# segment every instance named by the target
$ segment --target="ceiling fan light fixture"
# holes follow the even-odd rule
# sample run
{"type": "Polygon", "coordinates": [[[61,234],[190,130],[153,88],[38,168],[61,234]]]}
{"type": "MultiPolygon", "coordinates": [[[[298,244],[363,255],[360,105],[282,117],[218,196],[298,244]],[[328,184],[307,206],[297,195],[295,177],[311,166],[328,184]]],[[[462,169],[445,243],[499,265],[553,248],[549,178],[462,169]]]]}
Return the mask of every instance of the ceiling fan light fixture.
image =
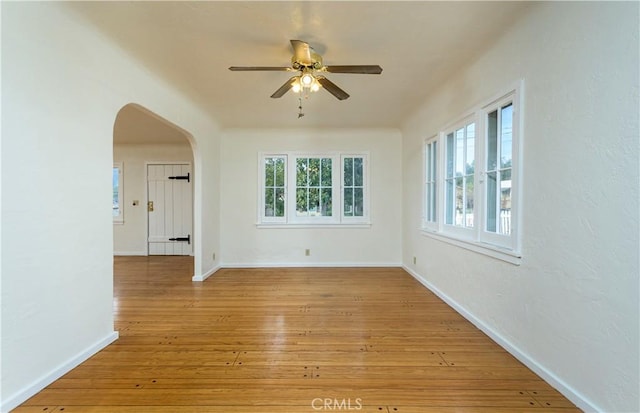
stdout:
{"type": "Polygon", "coordinates": [[[315,79],[313,75],[309,73],[304,73],[301,78],[301,82],[304,87],[309,87],[314,83],[315,79]]]}
{"type": "Polygon", "coordinates": [[[277,71],[294,72],[296,73],[271,95],[271,98],[280,98],[290,90],[297,94],[300,102],[298,118],[304,116],[302,109],[302,98],[307,99],[312,92],[317,92],[322,88],[341,101],[349,98],[349,94],[325,77],[323,73],[370,74],[382,74],[382,68],[378,65],[339,65],[325,66],[320,55],[307,43],[300,40],[290,40],[291,45],[294,53],[291,59],[291,66],[287,67],[281,66],[230,66],[229,71],[277,71]]]}

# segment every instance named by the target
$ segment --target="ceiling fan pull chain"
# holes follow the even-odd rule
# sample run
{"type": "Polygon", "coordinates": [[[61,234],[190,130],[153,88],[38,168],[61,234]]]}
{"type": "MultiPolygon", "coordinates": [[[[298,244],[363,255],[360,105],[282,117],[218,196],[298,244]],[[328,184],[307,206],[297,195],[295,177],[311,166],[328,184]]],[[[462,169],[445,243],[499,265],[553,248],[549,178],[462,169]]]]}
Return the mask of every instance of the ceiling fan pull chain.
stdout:
{"type": "Polygon", "coordinates": [[[300,118],[304,116],[304,114],[302,104],[302,97],[299,97],[299,109],[298,118],[300,118]]]}

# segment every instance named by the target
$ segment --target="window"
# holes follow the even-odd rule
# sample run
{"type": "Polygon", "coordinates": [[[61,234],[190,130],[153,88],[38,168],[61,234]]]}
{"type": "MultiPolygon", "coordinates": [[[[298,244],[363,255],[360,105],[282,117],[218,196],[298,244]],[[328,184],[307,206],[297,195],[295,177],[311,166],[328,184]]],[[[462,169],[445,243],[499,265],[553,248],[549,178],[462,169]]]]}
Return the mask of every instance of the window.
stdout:
{"type": "Polygon", "coordinates": [[[112,176],[112,205],[113,223],[123,223],[123,201],[122,197],[123,185],[123,163],[114,163],[113,167],[112,176]]]}
{"type": "Polygon", "coordinates": [[[331,217],[333,214],[333,191],[332,168],[332,158],[309,157],[300,157],[296,159],[296,217],[331,217]]]}
{"type": "Polygon", "coordinates": [[[510,101],[504,106],[487,114],[487,149],[486,172],[486,206],[487,210],[486,219],[486,231],[506,235],[511,234],[511,223],[512,145],[513,105],[510,101]]]}
{"type": "Polygon", "coordinates": [[[260,159],[260,197],[259,224],[271,225],[276,224],[292,225],[361,224],[368,224],[367,155],[355,154],[326,153],[318,154],[282,153],[284,154],[261,154],[260,159]]]}
{"type": "Polygon", "coordinates": [[[446,169],[444,186],[445,184],[445,224],[463,228],[473,228],[474,224],[474,167],[475,145],[475,122],[467,122],[445,134],[445,159],[446,169]]]}
{"type": "Polygon", "coordinates": [[[343,215],[345,218],[364,217],[365,209],[365,204],[364,157],[360,156],[356,157],[352,156],[342,157],[343,183],[343,215]]]}
{"type": "Polygon", "coordinates": [[[280,156],[265,157],[263,161],[263,167],[264,175],[263,179],[264,189],[263,195],[264,199],[263,212],[264,219],[277,221],[285,216],[285,201],[286,177],[285,173],[286,157],[280,156]]]}
{"type": "Polygon", "coordinates": [[[424,188],[425,204],[424,221],[423,226],[435,229],[437,222],[437,212],[436,195],[438,186],[437,183],[437,164],[438,152],[437,137],[432,137],[425,142],[425,151],[424,155],[425,159],[425,181],[424,188]]]}
{"type": "Polygon", "coordinates": [[[519,182],[520,155],[519,157],[520,138],[518,133],[520,124],[518,102],[518,90],[485,106],[481,111],[485,128],[483,172],[484,176],[483,196],[484,213],[482,231],[479,235],[480,241],[515,251],[519,251],[518,232],[517,226],[519,210],[518,196],[520,189],[519,182]]]}
{"type": "Polygon", "coordinates": [[[480,107],[462,120],[445,129],[438,136],[425,140],[424,201],[423,224],[424,234],[515,263],[519,262],[520,253],[519,234],[517,225],[519,208],[520,135],[519,137],[521,85],[517,85],[510,91],[480,107]]]}

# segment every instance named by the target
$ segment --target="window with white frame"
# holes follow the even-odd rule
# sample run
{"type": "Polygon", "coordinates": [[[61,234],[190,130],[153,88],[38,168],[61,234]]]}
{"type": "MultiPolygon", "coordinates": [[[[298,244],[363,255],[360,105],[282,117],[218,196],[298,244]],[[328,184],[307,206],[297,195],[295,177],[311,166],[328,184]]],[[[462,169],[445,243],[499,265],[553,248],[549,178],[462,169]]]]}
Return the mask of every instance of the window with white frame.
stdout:
{"type": "Polygon", "coordinates": [[[348,218],[360,218],[365,216],[365,158],[362,156],[350,156],[342,156],[343,184],[343,217],[348,218]]]}
{"type": "Polygon", "coordinates": [[[519,234],[517,226],[519,211],[518,195],[521,190],[520,186],[519,173],[521,160],[519,155],[520,139],[519,133],[520,113],[517,97],[517,90],[510,94],[484,107],[481,112],[485,126],[485,140],[483,170],[484,185],[483,190],[484,221],[480,235],[481,241],[512,250],[518,251],[519,247],[518,238],[519,234]]]}
{"type": "Polygon", "coordinates": [[[445,132],[445,163],[446,167],[444,184],[445,190],[444,208],[445,214],[444,224],[462,228],[474,228],[474,199],[475,145],[475,121],[468,120],[445,132]]]}
{"type": "Polygon", "coordinates": [[[329,157],[296,157],[295,184],[295,194],[296,198],[295,207],[295,213],[296,217],[333,217],[333,181],[332,177],[333,173],[332,169],[333,159],[329,157]]]}
{"type": "Polygon", "coordinates": [[[438,186],[437,182],[438,176],[437,168],[438,164],[438,141],[437,137],[432,137],[425,142],[424,163],[425,168],[424,173],[425,180],[424,187],[424,204],[425,208],[424,215],[424,225],[426,228],[435,229],[437,224],[437,190],[438,186]]]}
{"type": "Polygon", "coordinates": [[[263,210],[262,212],[264,219],[276,222],[280,219],[284,218],[285,214],[285,206],[286,174],[285,175],[286,161],[286,156],[272,156],[263,158],[263,176],[262,180],[264,189],[262,194],[263,198],[263,210]]]}
{"type": "Polygon", "coordinates": [[[425,140],[424,161],[424,212],[423,227],[426,235],[432,235],[465,247],[516,263],[520,256],[518,223],[520,183],[519,177],[520,163],[520,112],[521,86],[519,84],[500,97],[480,106],[461,121],[443,130],[438,137],[425,140]]]}
{"type": "Polygon", "coordinates": [[[344,224],[368,224],[368,174],[366,154],[319,153],[303,153],[286,152],[278,154],[260,154],[260,181],[259,224],[309,225],[344,224]]]}
{"type": "Polygon", "coordinates": [[[123,187],[123,165],[120,161],[119,163],[113,163],[112,178],[112,207],[113,223],[123,223],[123,187]]]}

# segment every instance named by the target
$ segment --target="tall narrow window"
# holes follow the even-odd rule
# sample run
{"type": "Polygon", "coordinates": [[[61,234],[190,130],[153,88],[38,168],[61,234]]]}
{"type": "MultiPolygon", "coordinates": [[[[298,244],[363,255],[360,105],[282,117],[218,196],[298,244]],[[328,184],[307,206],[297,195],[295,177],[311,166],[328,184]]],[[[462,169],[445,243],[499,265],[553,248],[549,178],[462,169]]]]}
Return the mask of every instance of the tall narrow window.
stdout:
{"type": "Polygon", "coordinates": [[[487,179],[486,192],[486,231],[504,235],[511,235],[512,177],[513,157],[512,153],[513,131],[513,103],[509,103],[487,113],[487,149],[486,172],[487,179]]]}
{"type": "Polygon", "coordinates": [[[123,189],[123,165],[120,161],[120,163],[114,163],[112,173],[112,214],[114,223],[123,223],[123,201],[122,197],[123,189]]]}
{"type": "Polygon", "coordinates": [[[264,157],[264,207],[263,216],[267,218],[272,217],[277,218],[281,218],[285,217],[285,190],[286,186],[285,171],[286,158],[280,156],[276,157],[264,157]]]}
{"type": "Polygon", "coordinates": [[[345,157],[343,160],[343,217],[362,217],[365,215],[364,176],[364,157],[345,157]]]}
{"type": "Polygon", "coordinates": [[[296,216],[300,217],[333,216],[332,171],[332,158],[308,158],[296,158],[296,216]]]}
{"type": "Polygon", "coordinates": [[[475,122],[469,122],[447,133],[445,139],[445,160],[446,164],[445,179],[445,224],[463,228],[474,228],[474,186],[475,164],[475,122]]]}
{"type": "Polygon", "coordinates": [[[437,138],[435,137],[428,140],[425,144],[425,186],[424,190],[425,196],[425,209],[424,216],[425,226],[429,226],[435,224],[437,221],[437,211],[436,207],[437,191],[437,138]]]}

